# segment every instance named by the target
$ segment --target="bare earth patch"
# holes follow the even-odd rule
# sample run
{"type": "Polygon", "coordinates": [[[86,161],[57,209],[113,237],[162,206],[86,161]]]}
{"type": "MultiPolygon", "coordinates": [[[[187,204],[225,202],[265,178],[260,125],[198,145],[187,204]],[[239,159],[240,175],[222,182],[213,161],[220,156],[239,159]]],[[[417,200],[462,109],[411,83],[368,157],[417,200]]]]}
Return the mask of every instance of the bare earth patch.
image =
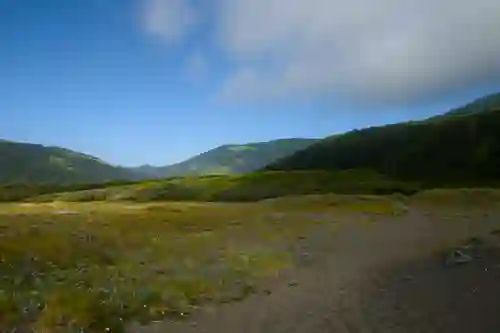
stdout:
{"type": "Polygon", "coordinates": [[[500,305],[500,232],[491,232],[500,228],[500,211],[492,204],[485,210],[456,206],[442,210],[413,204],[405,216],[378,219],[376,224],[356,223],[357,217],[343,217],[334,237],[320,237],[321,232],[303,243],[313,257],[312,263],[301,265],[262,285],[258,293],[239,303],[201,310],[185,322],[165,322],[144,327],[132,327],[129,331],[138,333],[173,332],[185,333],[194,332],[278,332],[316,333],[348,332],[500,332],[500,319],[497,311],[500,305]],[[470,262],[462,265],[446,265],[446,258],[452,250],[468,243],[472,236],[481,241],[474,243],[470,262]]]}

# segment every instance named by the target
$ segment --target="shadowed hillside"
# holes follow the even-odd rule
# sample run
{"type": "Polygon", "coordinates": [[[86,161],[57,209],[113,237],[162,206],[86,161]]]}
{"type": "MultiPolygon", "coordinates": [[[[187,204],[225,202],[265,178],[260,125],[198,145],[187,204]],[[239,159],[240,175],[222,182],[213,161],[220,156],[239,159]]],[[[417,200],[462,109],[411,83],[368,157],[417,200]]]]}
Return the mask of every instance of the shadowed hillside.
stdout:
{"type": "Polygon", "coordinates": [[[0,154],[1,158],[0,169],[0,183],[54,183],[58,184],[69,183],[87,183],[102,182],[117,179],[130,179],[137,178],[137,175],[133,172],[124,168],[113,166],[95,157],[58,147],[48,147],[37,144],[33,144],[4,141],[0,141],[0,154]]]}

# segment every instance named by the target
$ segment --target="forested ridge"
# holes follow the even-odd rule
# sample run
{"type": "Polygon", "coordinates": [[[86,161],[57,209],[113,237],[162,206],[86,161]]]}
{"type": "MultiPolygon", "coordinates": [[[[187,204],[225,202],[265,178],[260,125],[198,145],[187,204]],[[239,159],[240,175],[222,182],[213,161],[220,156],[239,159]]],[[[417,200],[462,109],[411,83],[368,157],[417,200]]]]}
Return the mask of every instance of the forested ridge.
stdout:
{"type": "Polygon", "coordinates": [[[394,178],[403,180],[422,181],[436,186],[451,185],[486,185],[500,181],[500,94],[494,94],[480,99],[460,108],[455,109],[445,114],[424,120],[356,130],[325,139],[304,150],[269,165],[265,170],[341,170],[361,168],[368,168],[394,178]]]}

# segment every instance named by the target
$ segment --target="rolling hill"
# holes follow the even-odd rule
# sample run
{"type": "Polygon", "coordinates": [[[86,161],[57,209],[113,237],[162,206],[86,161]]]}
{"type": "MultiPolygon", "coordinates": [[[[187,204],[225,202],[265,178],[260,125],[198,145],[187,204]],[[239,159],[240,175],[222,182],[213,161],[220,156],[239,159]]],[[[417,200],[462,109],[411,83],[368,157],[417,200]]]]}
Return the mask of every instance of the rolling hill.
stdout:
{"type": "Polygon", "coordinates": [[[294,138],[290,139],[280,139],[267,142],[253,143],[242,145],[224,145],[201,154],[179,163],[163,167],[154,167],[147,165],[136,168],[133,170],[150,178],[160,178],[176,176],[217,174],[239,174],[254,171],[264,167],[274,161],[306,148],[319,140],[315,139],[305,139],[294,138]]]}
{"type": "Polygon", "coordinates": [[[500,182],[500,93],[487,96],[438,116],[423,120],[362,129],[322,139],[285,139],[242,145],[224,145],[196,156],[180,163],[164,167],[144,166],[136,168],[127,168],[111,165],[95,157],[62,148],[0,140],[0,184],[25,183],[67,184],[82,183],[100,183],[115,180],[135,180],[176,176],[222,174],[240,174],[258,170],[273,171],[369,169],[397,180],[417,181],[436,186],[453,184],[470,185],[487,185],[500,182]]]}
{"type": "Polygon", "coordinates": [[[49,147],[37,144],[13,142],[2,140],[0,142],[0,183],[51,183],[58,184],[81,183],[95,183],[118,179],[137,179],[141,176],[129,169],[111,165],[95,157],[66,149],[57,147],[49,147]]]}
{"type": "Polygon", "coordinates": [[[283,139],[274,141],[244,145],[225,145],[196,156],[186,161],[171,166],[157,167],[147,165],[136,168],[128,168],[112,165],[93,156],[58,147],[49,147],[37,144],[13,142],[0,139],[0,184],[18,183],[33,184],[37,183],[58,184],[89,183],[99,183],[117,180],[136,180],[188,175],[225,174],[243,173],[256,170],[279,158],[290,155],[299,150],[305,148],[317,140],[311,139],[283,139]]]}
{"type": "Polygon", "coordinates": [[[419,181],[437,186],[450,185],[487,185],[500,181],[500,94],[493,94],[439,116],[422,121],[410,122],[352,131],[342,135],[332,136],[288,157],[283,158],[267,166],[264,170],[279,170],[283,171],[300,170],[342,170],[360,168],[367,168],[397,179],[419,181]]]}

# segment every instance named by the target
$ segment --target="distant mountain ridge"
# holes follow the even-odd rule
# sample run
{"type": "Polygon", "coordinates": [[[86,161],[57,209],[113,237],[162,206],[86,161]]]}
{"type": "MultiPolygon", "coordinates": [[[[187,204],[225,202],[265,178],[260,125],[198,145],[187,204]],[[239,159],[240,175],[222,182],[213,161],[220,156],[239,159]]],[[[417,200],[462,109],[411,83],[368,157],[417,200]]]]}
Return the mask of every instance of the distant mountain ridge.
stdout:
{"type": "Polygon", "coordinates": [[[449,184],[489,184],[493,181],[500,181],[500,93],[489,95],[443,114],[424,120],[362,129],[326,138],[306,149],[272,163],[263,169],[288,171],[297,170],[325,170],[370,169],[398,179],[422,181],[439,186],[449,184]]]}
{"type": "Polygon", "coordinates": [[[198,155],[179,163],[162,167],[146,165],[135,168],[128,168],[112,165],[96,157],[63,148],[16,142],[0,139],[0,184],[25,183],[47,183],[60,184],[83,183],[98,183],[116,180],[137,180],[178,176],[220,174],[238,174],[260,170],[330,170],[369,169],[396,179],[424,181],[435,184],[444,183],[487,184],[491,181],[500,181],[500,93],[486,96],[449,112],[423,120],[355,130],[322,139],[283,139],[239,145],[224,145],[198,155]]]}
{"type": "Polygon", "coordinates": [[[181,163],[163,167],[157,167],[146,165],[135,168],[128,168],[112,165],[96,157],[64,148],[48,146],[38,144],[14,142],[0,139],[0,184],[11,183],[40,183],[59,184],[82,183],[98,183],[116,180],[136,180],[188,175],[225,174],[249,172],[263,167],[278,158],[286,156],[305,148],[317,140],[314,139],[284,139],[245,145],[225,145],[201,154],[181,163]]]}
{"type": "Polygon", "coordinates": [[[291,138],[293,139],[281,139],[265,142],[261,142],[245,144],[235,144],[223,145],[216,148],[193,157],[185,161],[164,167],[154,167],[147,165],[132,169],[135,171],[149,176],[155,178],[192,175],[225,174],[234,174],[250,172],[257,170],[278,159],[292,154],[308,147],[319,140],[317,139],[291,138]]]}

